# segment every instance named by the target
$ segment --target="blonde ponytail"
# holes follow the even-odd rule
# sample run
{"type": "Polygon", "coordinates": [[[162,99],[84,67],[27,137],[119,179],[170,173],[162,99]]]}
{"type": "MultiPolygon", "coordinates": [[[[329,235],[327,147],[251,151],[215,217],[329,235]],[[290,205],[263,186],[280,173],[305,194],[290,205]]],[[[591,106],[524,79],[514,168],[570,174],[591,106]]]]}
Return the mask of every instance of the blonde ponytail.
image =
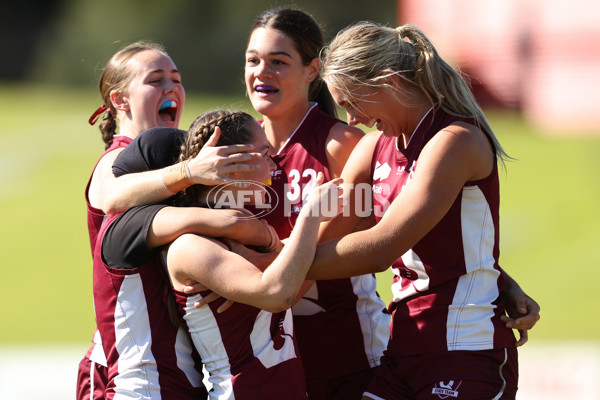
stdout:
{"type": "Polygon", "coordinates": [[[502,161],[509,158],[494,134],[483,112],[477,103],[466,81],[460,72],[452,67],[441,58],[433,45],[421,30],[410,24],[392,28],[369,22],[360,22],[346,28],[340,32],[322,54],[322,76],[325,81],[349,98],[354,99],[353,88],[367,86],[376,89],[390,86],[388,77],[396,76],[409,85],[419,90],[435,110],[441,109],[452,116],[473,118],[478,126],[488,135],[494,146],[497,157],[502,161]]]}

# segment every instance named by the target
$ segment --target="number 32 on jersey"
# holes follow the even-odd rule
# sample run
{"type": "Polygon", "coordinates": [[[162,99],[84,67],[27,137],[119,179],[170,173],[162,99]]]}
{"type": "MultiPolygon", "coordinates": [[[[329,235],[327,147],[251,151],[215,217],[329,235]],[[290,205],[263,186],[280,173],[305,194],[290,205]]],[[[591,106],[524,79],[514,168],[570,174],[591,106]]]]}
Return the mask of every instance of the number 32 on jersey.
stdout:
{"type": "Polygon", "coordinates": [[[292,169],[288,175],[288,181],[286,189],[286,196],[288,201],[292,204],[298,203],[304,201],[310,189],[314,186],[317,175],[317,171],[313,169],[305,169],[302,173],[296,169],[292,169]]]}

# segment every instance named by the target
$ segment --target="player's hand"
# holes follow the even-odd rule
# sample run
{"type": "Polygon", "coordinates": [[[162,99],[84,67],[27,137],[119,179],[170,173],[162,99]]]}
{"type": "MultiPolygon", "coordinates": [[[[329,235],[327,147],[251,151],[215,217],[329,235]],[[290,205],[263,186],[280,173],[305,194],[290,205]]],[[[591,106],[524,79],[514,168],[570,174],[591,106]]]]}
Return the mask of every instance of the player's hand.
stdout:
{"type": "Polygon", "coordinates": [[[309,212],[311,216],[318,216],[321,221],[327,221],[332,219],[342,212],[343,208],[343,189],[341,185],[344,181],[339,177],[323,184],[324,176],[322,172],[319,172],[315,181],[315,186],[311,188],[302,207],[302,212],[309,212]]]}
{"type": "Polygon", "coordinates": [[[532,329],[540,318],[540,307],[538,303],[526,294],[519,288],[519,291],[512,291],[503,294],[506,310],[508,314],[501,317],[501,320],[505,323],[507,328],[518,330],[520,337],[516,344],[518,348],[528,341],[528,330],[532,329]]]}
{"type": "MultiPolygon", "coordinates": [[[[186,285],[183,291],[187,294],[195,294],[200,292],[210,290],[203,285],[191,279],[186,279],[186,285]]],[[[200,308],[222,297],[215,292],[211,292],[211,293],[205,296],[200,300],[194,303],[194,308],[200,308]]],[[[234,302],[226,299],[222,305],[217,308],[217,313],[221,313],[229,309],[234,302]]]]}
{"type": "Polygon", "coordinates": [[[186,294],[196,294],[210,289],[207,288],[203,285],[193,280],[188,278],[185,283],[186,286],[184,287],[183,292],[186,294]]]}
{"type": "MultiPolygon", "coordinates": [[[[214,133],[205,144],[196,157],[189,161],[187,165],[189,175],[194,184],[215,185],[229,182],[238,183],[230,177],[230,173],[254,171],[259,168],[259,162],[262,157],[261,153],[252,152],[254,146],[242,144],[215,147],[221,134],[220,128],[216,127],[214,133]]],[[[242,186],[246,183],[240,183],[242,186]]]]}

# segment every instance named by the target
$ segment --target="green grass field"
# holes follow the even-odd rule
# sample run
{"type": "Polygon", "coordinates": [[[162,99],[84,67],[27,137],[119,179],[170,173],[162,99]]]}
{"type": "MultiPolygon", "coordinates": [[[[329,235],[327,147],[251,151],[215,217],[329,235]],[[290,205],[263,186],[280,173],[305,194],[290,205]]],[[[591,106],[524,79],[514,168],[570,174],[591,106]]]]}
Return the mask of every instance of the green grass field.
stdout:
{"type": "MultiPolygon", "coordinates": [[[[85,90],[0,84],[0,108],[4,110],[0,125],[0,250],[3,278],[0,282],[0,303],[3,307],[0,322],[0,344],[21,343],[84,343],[90,341],[94,326],[91,290],[91,260],[87,232],[83,190],[94,164],[103,149],[98,129],[87,124],[87,119],[100,103],[93,84],[85,90]]],[[[600,339],[600,321],[594,316],[600,300],[596,287],[600,274],[600,256],[596,250],[600,237],[600,212],[596,206],[600,197],[600,136],[583,138],[570,135],[549,137],[529,126],[515,113],[494,112],[489,114],[493,126],[507,152],[518,160],[507,164],[507,172],[501,177],[501,263],[542,307],[542,319],[530,336],[531,340],[600,339]]],[[[196,115],[210,108],[221,107],[241,108],[250,111],[249,103],[243,98],[206,98],[189,94],[181,127],[186,128],[196,115]]],[[[389,273],[380,274],[380,295],[389,301],[389,273]]]]}

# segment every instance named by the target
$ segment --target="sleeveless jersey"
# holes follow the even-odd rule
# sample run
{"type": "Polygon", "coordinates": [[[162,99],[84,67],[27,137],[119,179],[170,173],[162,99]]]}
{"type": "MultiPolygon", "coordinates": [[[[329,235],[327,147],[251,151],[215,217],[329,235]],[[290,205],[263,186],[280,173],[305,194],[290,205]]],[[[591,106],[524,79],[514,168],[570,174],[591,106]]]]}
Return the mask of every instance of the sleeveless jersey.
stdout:
{"type": "MultiPolygon", "coordinates": [[[[127,147],[131,142],[132,138],[121,135],[115,135],[113,138],[113,142],[110,147],[106,150],[98,160],[92,171],[84,192],[87,208],[87,220],[89,237],[92,254],[94,258],[94,250],[99,229],[105,216],[106,216],[103,211],[92,206],[89,200],[89,190],[94,172],[101,159],[107,154],[115,149],[127,147]]],[[[98,364],[106,366],[106,357],[105,357],[102,345],[101,337],[97,329],[92,340],[94,343],[86,355],[86,357],[98,364]]]]}
{"type": "MultiPolygon", "coordinates": [[[[324,379],[341,376],[376,366],[388,342],[390,318],[385,305],[376,292],[376,280],[374,275],[365,275],[346,279],[316,281],[305,295],[293,308],[295,331],[305,372],[308,379],[324,379]]],[[[326,150],[326,145],[330,129],[341,121],[323,112],[314,104],[296,130],[273,159],[277,165],[277,170],[272,172],[272,186],[279,197],[279,204],[265,218],[276,230],[281,239],[289,237],[307,191],[313,184],[318,172],[323,172],[326,181],[330,180],[326,150]]]]}
{"type": "Polygon", "coordinates": [[[128,268],[113,268],[103,262],[102,247],[107,230],[119,215],[110,215],[105,220],[99,232],[95,250],[93,279],[94,283],[94,304],[98,329],[101,335],[108,365],[108,384],[105,394],[107,399],[129,398],[152,399],[197,399],[206,397],[206,390],[203,385],[197,357],[190,339],[184,327],[175,327],[169,318],[166,301],[168,282],[158,256],[151,257],[151,261],[138,267],[128,268]]]}
{"type": "Polygon", "coordinates": [[[210,375],[208,379],[213,385],[208,398],[214,400],[231,400],[235,399],[248,400],[270,399],[307,400],[305,381],[302,364],[298,357],[294,335],[291,310],[274,314],[245,304],[235,303],[224,313],[216,313],[217,308],[226,300],[220,299],[198,309],[193,304],[210,291],[188,296],[181,292],[174,291],[180,312],[186,323],[194,344],[199,353],[206,368],[210,375]]]}
{"type": "MultiPolygon", "coordinates": [[[[411,249],[394,262],[392,269],[395,275],[392,285],[393,300],[390,306],[392,317],[391,340],[387,350],[393,354],[402,356],[434,352],[461,350],[484,350],[514,346],[515,340],[512,332],[499,319],[504,313],[504,305],[499,297],[504,281],[498,266],[499,248],[499,182],[497,168],[495,164],[492,173],[482,180],[467,182],[442,220],[411,249]]],[[[475,120],[453,117],[441,110],[430,111],[417,127],[404,151],[397,147],[397,139],[381,135],[375,147],[370,169],[373,186],[373,204],[377,221],[381,219],[387,208],[410,181],[418,165],[418,158],[423,148],[437,132],[457,121],[475,124],[475,120]]]]}
{"type": "Polygon", "coordinates": [[[103,154],[99,159],[94,168],[86,186],[85,193],[85,198],[87,206],[87,217],[89,236],[92,253],[92,256],[94,256],[93,252],[95,248],[96,239],[101,225],[104,218],[106,216],[103,211],[92,206],[90,203],[88,195],[93,174],[100,160],[107,154],[115,149],[127,147],[133,139],[127,136],[115,135],[112,144],[103,154]]]}

